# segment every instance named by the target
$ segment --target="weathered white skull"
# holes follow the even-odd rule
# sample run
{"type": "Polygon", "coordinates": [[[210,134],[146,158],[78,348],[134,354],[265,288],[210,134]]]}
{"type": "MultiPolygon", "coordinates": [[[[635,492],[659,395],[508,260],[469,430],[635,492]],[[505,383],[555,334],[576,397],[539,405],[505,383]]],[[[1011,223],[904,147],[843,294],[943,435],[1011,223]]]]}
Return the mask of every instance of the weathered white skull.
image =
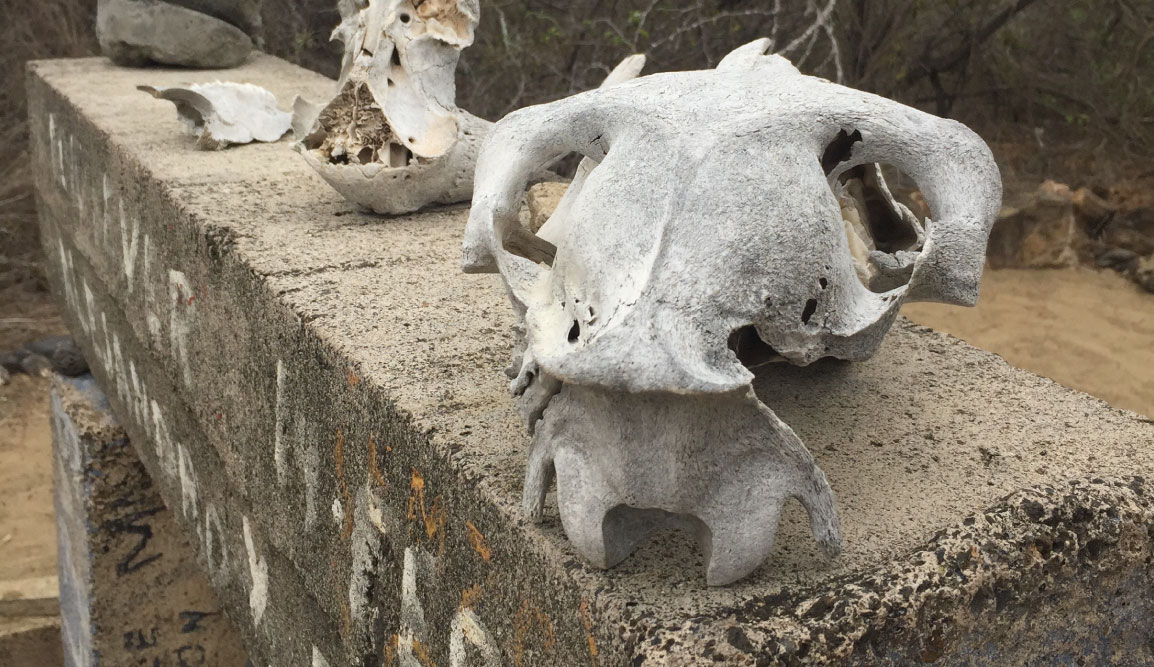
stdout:
{"type": "Polygon", "coordinates": [[[196,137],[196,148],[203,150],[221,150],[235,144],[245,144],[253,141],[277,142],[290,130],[291,114],[278,110],[276,97],[268,90],[248,83],[216,82],[205,84],[194,84],[184,87],[157,88],[142,85],[137,88],[154,96],[174,103],[179,117],[191,134],[196,137]]]}
{"type": "Polygon", "coordinates": [[[467,200],[472,192],[473,174],[479,145],[493,125],[456,107],[454,74],[461,50],[472,43],[479,13],[479,0],[341,0],[342,23],[332,35],[344,43],[345,49],[337,96],[321,109],[298,100],[294,125],[299,142],[297,148],[328,183],[351,201],[380,213],[394,214],[414,211],[431,204],[444,204],[467,200]]]}
{"type": "Polygon", "coordinates": [[[987,236],[1001,202],[1000,176],[987,146],[967,128],[882,98],[801,74],[762,39],[732,52],[715,70],[659,74],[514,113],[497,124],[482,150],[462,257],[465,272],[501,272],[521,321],[512,372],[512,390],[535,436],[529,458],[523,508],[539,521],[546,491],[555,473],[562,524],[579,552],[599,567],[614,566],[653,530],[677,524],[698,534],[708,559],[707,582],[718,586],[744,577],[769,555],[783,502],[797,497],[808,511],[817,541],[833,555],[842,542],[831,487],[802,441],[755,396],[750,368],[771,359],[805,365],[825,356],[860,361],[874,354],[905,300],[930,300],[971,306],[977,298],[987,236]],[[556,211],[535,236],[518,222],[521,194],[535,165],[573,150],[587,156],[556,211]],[[925,229],[890,195],[876,163],[891,164],[915,179],[930,209],[925,229]]]}

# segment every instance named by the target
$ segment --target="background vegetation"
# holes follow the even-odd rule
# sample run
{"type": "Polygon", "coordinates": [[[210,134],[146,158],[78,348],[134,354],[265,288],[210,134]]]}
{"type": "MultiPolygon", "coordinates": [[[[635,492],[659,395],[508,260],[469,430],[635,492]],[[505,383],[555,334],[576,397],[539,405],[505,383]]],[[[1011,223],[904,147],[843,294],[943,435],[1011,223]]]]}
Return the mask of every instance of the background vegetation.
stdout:
{"type": "MultiPolygon", "coordinates": [[[[648,72],[711,67],[733,47],[765,35],[801,69],[967,122],[992,142],[1009,182],[1033,183],[1050,176],[1076,185],[1092,185],[1154,171],[1154,1],[1134,0],[482,0],[482,19],[475,45],[465,51],[458,73],[458,103],[477,114],[493,120],[516,108],[555,99],[593,87],[624,56],[638,51],[649,55],[648,72]]],[[[0,286],[35,275],[34,205],[27,170],[23,61],[28,59],[95,54],[95,0],[0,0],[0,286]]],[[[327,38],[337,19],[334,0],[265,0],[266,51],[333,76],[338,66],[337,49],[327,38]]]]}

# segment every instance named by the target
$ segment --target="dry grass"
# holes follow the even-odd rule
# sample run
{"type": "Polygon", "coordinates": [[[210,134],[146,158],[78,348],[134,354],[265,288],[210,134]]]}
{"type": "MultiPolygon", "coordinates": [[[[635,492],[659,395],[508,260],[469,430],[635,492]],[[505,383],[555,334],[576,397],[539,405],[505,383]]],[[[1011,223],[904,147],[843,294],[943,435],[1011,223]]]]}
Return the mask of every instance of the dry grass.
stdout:
{"type": "Polygon", "coordinates": [[[34,287],[44,287],[39,264],[35,206],[29,165],[27,112],[25,90],[25,62],[34,59],[91,55],[99,52],[94,33],[95,0],[41,0],[33,3],[22,0],[0,0],[0,46],[0,128],[0,289],[19,283],[32,282],[34,287]]]}

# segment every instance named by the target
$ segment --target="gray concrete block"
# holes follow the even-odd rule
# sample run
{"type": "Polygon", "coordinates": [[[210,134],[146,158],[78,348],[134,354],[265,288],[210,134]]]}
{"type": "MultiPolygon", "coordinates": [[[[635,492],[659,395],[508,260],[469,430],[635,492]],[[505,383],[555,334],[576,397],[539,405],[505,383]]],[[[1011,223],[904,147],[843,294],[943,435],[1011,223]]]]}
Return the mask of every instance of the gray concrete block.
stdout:
{"type": "Polygon", "coordinates": [[[215,594],[181,531],[121,428],[109,410],[108,402],[92,377],[66,378],[56,375],[51,397],[54,458],[54,489],[59,550],[60,607],[65,664],[71,667],[106,665],[245,665],[246,658],[237,633],[221,610],[215,594]]]}
{"type": "MultiPolygon", "coordinates": [[[[876,357],[862,364],[820,363],[805,369],[774,365],[754,383],[759,395],[808,444],[833,483],[846,544],[840,559],[828,560],[812,545],[801,506],[787,506],[776,548],[764,566],[736,586],[709,589],[702,576],[701,556],[684,535],[661,535],[609,572],[590,568],[571,550],[550,499],[542,527],[524,524],[519,505],[527,438],[505,389],[512,317],[496,277],[460,275],[457,261],[467,211],[461,206],[388,219],[357,214],[283,143],[242,146],[214,154],[188,150],[168,106],[139,98],[137,83],[164,86],[216,78],[191,72],[131,72],[92,59],[33,63],[29,80],[33,156],[45,250],[67,320],[147,468],[259,665],[535,665],[911,663],[1003,665],[1062,661],[1151,663],[1154,534],[1154,423],[1009,366],[999,358],[905,321],[897,324],[876,357]]],[[[324,98],[333,82],[261,55],[233,73],[278,95],[324,98]]]]}

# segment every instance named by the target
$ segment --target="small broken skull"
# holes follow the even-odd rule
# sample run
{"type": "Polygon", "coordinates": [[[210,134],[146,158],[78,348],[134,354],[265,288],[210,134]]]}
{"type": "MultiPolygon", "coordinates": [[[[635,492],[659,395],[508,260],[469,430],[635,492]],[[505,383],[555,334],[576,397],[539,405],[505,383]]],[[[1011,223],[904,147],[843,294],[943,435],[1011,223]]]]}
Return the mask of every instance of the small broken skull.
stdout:
{"type": "Polygon", "coordinates": [[[278,110],[276,97],[268,90],[252,84],[219,81],[214,83],[194,84],[184,87],[156,88],[144,85],[138,86],[139,90],[175,104],[179,118],[190,134],[196,137],[196,147],[201,150],[221,150],[235,144],[246,144],[254,141],[265,142],[277,142],[290,130],[292,115],[278,110]]]}
{"type": "Polygon", "coordinates": [[[976,301],[986,242],[1001,202],[1001,179],[988,147],[966,127],[876,96],[803,75],[783,57],[766,54],[769,40],[760,40],[731,52],[714,70],[660,74],[515,112],[496,124],[479,157],[475,191],[462,251],[465,272],[500,272],[518,317],[511,389],[533,435],[522,502],[529,518],[540,521],[547,489],[555,477],[562,526],[580,554],[596,565],[608,568],[623,559],[653,530],[679,525],[698,537],[707,558],[706,582],[721,586],[745,577],[769,556],[783,505],[791,497],[801,500],[818,543],[831,555],[841,548],[840,530],[831,487],[806,446],[755,394],[751,369],[776,361],[804,366],[826,356],[858,362],[874,355],[905,301],[929,300],[970,306],[976,301]],[[569,151],[586,156],[556,210],[535,235],[518,220],[523,191],[535,166],[569,151]],[[931,214],[924,225],[892,195],[879,164],[888,164],[913,177],[931,214]]]}
{"type": "Polygon", "coordinates": [[[322,108],[297,99],[294,126],[298,140],[297,148],[328,183],[353,202],[379,213],[394,214],[414,211],[431,204],[446,204],[466,200],[471,196],[474,166],[480,142],[493,125],[456,107],[454,73],[462,49],[472,43],[479,12],[478,0],[341,0],[342,22],[332,35],[346,45],[337,95],[322,108]]]}

